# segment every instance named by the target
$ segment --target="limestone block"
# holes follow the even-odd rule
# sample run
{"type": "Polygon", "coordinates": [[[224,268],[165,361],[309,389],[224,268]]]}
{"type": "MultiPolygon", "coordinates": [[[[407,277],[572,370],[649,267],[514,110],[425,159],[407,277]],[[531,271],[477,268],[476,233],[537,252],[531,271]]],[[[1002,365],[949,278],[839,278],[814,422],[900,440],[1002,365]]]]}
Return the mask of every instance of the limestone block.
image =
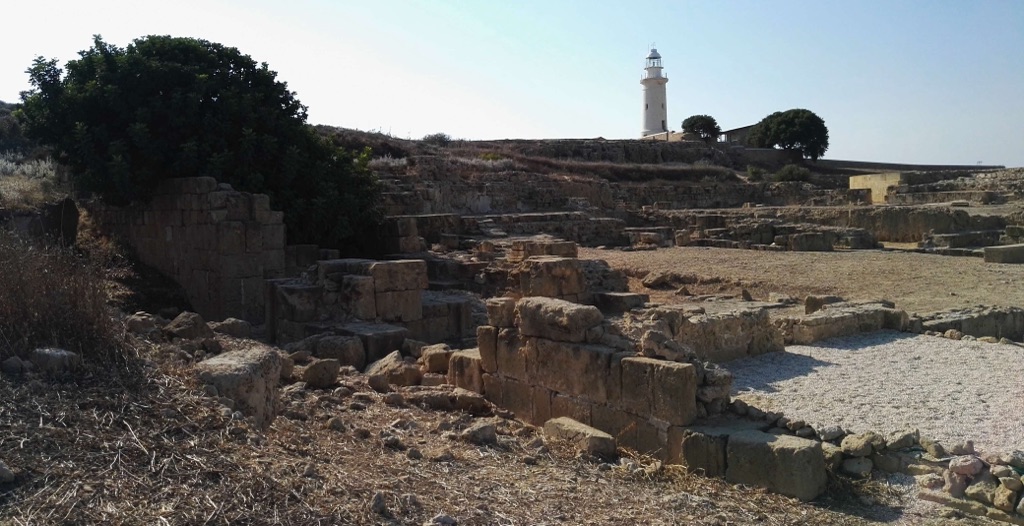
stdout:
{"type": "Polygon", "coordinates": [[[199,339],[212,338],[214,333],[200,315],[194,312],[184,311],[168,324],[162,328],[167,334],[184,339],[199,339]]]}
{"type": "Polygon", "coordinates": [[[457,351],[451,355],[448,367],[448,383],[452,384],[459,387],[482,394],[484,390],[482,378],[481,359],[479,351],[476,349],[457,351]]]}
{"type": "Polygon", "coordinates": [[[218,248],[219,254],[230,255],[243,254],[245,251],[245,244],[246,240],[244,223],[240,221],[223,221],[217,224],[218,248]]]}
{"type": "Polygon", "coordinates": [[[495,373],[497,370],[497,344],[498,328],[493,326],[485,325],[477,327],[477,343],[482,359],[481,365],[484,371],[488,373],[495,373]]]}
{"type": "Polygon", "coordinates": [[[220,395],[233,400],[235,408],[254,418],[258,426],[267,427],[276,416],[278,408],[278,398],[277,385],[281,374],[282,360],[280,353],[267,348],[252,348],[248,349],[228,352],[196,364],[196,369],[201,382],[215,387],[220,395]]]}
{"type": "Polygon", "coordinates": [[[735,484],[746,484],[758,486],[805,501],[811,501],[825,491],[827,481],[827,473],[820,443],[815,441],[786,435],[774,435],[758,431],[743,431],[730,435],[726,449],[726,480],[735,484]]]}
{"type": "Polygon", "coordinates": [[[338,292],[339,296],[339,301],[353,316],[365,320],[374,320],[377,315],[376,293],[373,278],[367,276],[349,275],[343,275],[341,279],[338,292]]]}
{"type": "Polygon", "coordinates": [[[502,407],[514,413],[518,419],[531,423],[535,423],[533,415],[533,388],[529,384],[510,378],[500,378],[500,389],[502,401],[502,407]]]}
{"type": "Polygon", "coordinates": [[[528,361],[531,351],[525,346],[530,342],[524,342],[517,329],[502,329],[498,332],[495,350],[495,360],[496,370],[499,374],[521,380],[529,380],[528,371],[530,367],[528,361]]]}
{"type": "Polygon", "coordinates": [[[553,394],[551,398],[551,418],[555,418],[564,416],[571,418],[587,425],[591,425],[592,421],[592,404],[584,399],[560,394],[553,394]]]}
{"type": "Polygon", "coordinates": [[[599,292],[594,295],[595,303],[600,310],[605,313],[622,313],[642,306],[650,300],[649,295],[624,292],[599,292]]]}
{"type": "Polygon", "coordinates": [[[252,219],[260,223],[266,223],[269,219],[271,211],[270,204],[270,197],[265,194],[252,194],[251,197],[252,215],[252,219]]]}
{"type": "Polygon", "coordinates": [[[610,434],[621,444],[627,444],[631,447],[637,443],[638,418],[617,407],[607,404],[592,404],[591,409],[591,420],[590,425],[610,434]]]}
{"type": "Polygon", "coordinates": [[[310,341],[309,349],[313,356],[323,359],[333,359],[338,361],[340,365],[354,367],[359,370],[363,369],[366,364],[366,353],[361,339],[355,336],[340,336],[327,333],[313,336],[303,341],[310,341]]]}
{"type": "Polygon", "coordinates": [[[567,441],[573,444],[578,448],[591,454],[606,456],[615,455],[616,445],[615,439],[607,433],[566,417],[561,417],[547,420],[544,425],[544,432],[547,437],[567,441]]]}
{"type": "Polygon", "coordinates": [[[421,351],[421,355],[419,359],[422,365],[422,368],[425,373],[446,373],[448,370],[449,362],[453,352],[449,346],[445,344],[438,344],[424,347],[421,351]]]}
{"type": "Polygon", "coordinates": [[[584,396],[595,402],[604,403],[609,401],[607,379],[611,371],[611,361],[617,350],[601,345],[573,344],[536,338],[528,348],[528,373],[533,383],[561,393],[576,396],[584,396]]]}
{"type": "Polygon", "coordinates": [[[556,341],[571,342],[581,342],[585,341],[587,331],[592,328],[601,324],[604,318],[596,307],[580,305],[558,299],[539,297],[529,297],[519,300],[516,306],[516,322],[522,334],[526,336],[534,336],[556,341]]]}
{"type": "Polygon", "coordinates": [[[650,414],[673,425],[689,425],[696,417],[696,397],[697,385],[696,370],[693,364],[662,361],[654,367],[651,397],[653,402],[653,407],[650,414]]]}
{"type": "Polygon", "coordinates": [[[504,403],[502,385],[503,387],[503,379],[497,375],[486,373],[482,373],[482,381],[484,388],[484,395],[487,400],[500,407],[506,408],[504,403]]]}
{"type": "Polygon", "coordinates": [[[534,296],[557,297],[579,294],[585,291],[586,287],[580,263],[577,259],[552,256],[531,257],[521,263],[514,273],[519,279],[520,292],[525,296],[534,296]]]}
{"type": "Polygon", "coordinates": [[[486,308],[490,325],[500,328],[510,328],[515,327],[515,317],[516,299],[509,297],[499,297],[497,298],[490,298],[486,300],[486,308]]]}
{"type": "Polygon", "coordinates": [[[225,207],[227,210],[227,219],[230,221],[246,221],[252,219],[251,194],[233,191],[226,194],[225,199],[225,207]]]}
{"type": "Polygon", "coordinates": [[[362,342],[366,353],[367,362],[372,362],[380,359],[393,351],[401,349],[404,341],[408,334],[408,330],[400,326],[386,324],[363,322],[353,322],[338,327],[338,332],[343,335],[358,336],[362,342]]]}
{"type": "Polygon", "coordinates": [[[427,289],[428,287],[426,262],[422,260],[398,260],[394,261],[381,261],[371,264],[369,268],[369,274],[373,277],[377,294],[382,292],[405,291],[413,290],[417,291],[427,289]]]}
{"type": "Polygon", "coordinates": [[[375,279],[374,283],[376,291],[375,300],[377,311],[377,317],[384,321],[391,321],[408,322],[422,319],[421,290],[406,290],[386,292],[380,291],[379,286],[380,281],[375,279]]]}
{"type": "Polygon", "coordinates": [[[535,422],[545,422],[551,418],[551,399],[555,393],[543,387],[534,385],[531,389],[532,393],[532,420],[535,422]]]}
{"type": "Polygon", "coordinates": [[[656,371],[664,361],[643,357],[625,357],[620,361],[621,373],[621,396],[619,402],[621,408],[635,415],[650,415],[654,406],[653,395],[653,384],[656,371]]]}
{"type": "Polygon", "coordinates": [[[984,259],[985,263],[998,263],[1017,264],[1024,263],[1024,244],[1012,244],[1014,245],[992,246],[988,246],[983,249],[984,259]]]}
{"type": "Polygon", "coordinates": [[[49,374],[61,376],[74,371],[80,367],[82,363],[82,358],[79,354],[59,348],[38,348],[33,350],[29,353],[28,360],[36,370],[44,374],[49,374]]]}
{"type": "Polygon", "coordinates": [[[323,286],[295,283],[286,283],[278,285],[275,290],[276,301],[278,305],[278,312],[281,318],[296,322],[313,321],[316,317],[318,307],[323,294],[323,286]]]}

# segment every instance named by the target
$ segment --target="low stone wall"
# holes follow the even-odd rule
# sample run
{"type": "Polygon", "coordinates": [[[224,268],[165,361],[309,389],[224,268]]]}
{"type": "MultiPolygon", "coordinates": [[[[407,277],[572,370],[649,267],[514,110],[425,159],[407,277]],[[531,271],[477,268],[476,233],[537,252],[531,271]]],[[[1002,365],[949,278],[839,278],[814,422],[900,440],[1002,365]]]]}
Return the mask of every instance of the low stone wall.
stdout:
{"type": "Polygon", "coordinates": [[[282,212],[271,211],[269,196],[235,191],[210,177],[166,179],[158,187],[150,204],[124,208],[104,207],[97,204],[89,204],[89,210],[104,227],[125,239],[132,247],[140,260],[172,278],[183,287],[194,310],[208,319],[240,318],[258,322],[263,316],[264,279],[281,276],[285,269],[285,229],[282,212]]]}
{"type": "Polygon", "coordinates": [[[427,291],[427,266],[424,260],[379,261],[364,259],[336,259],[318,262],[309,278],[299,278],[268,280],[265,318],[268,340],[283,344],[300,340],[316,333],[333,331],[334,327],[358,320],[396,325],[407,329],[409,337],[431,343],[460,340],[472,333],[469,301],[463,297],[427,291]]]}
{"type": "Polygon", "coordinates": [[[668,335],[676,342],[691,349],[700,359],[715,363],[723,363],[735,359],[783,350],[783,335],[772,323],[766,309],[761,308],[713,314],[708,314],[700,307],[677,305],[664,305],[648,309],[640,309],[626,314],[621,323],[621,332],[626,336],[639,340],[645,332],[653,330],[668,335]]]}
{"type": "Polygon", "coordinates": [[[1003,203],[1007,200],[999,193],[992,191],[976,190],[931,192],[925,191],[914,191],[915,187],[898,187],[891,188],[885,198],[886,203],[894,205],[916,205],[957,201],[964,201],[977,204],[994,204],[1003,203]]]}
{"type": "MultiPolygon", "coordinates": [[[[866,332],[872,332],[886,329],[905,331],[913,328],[910,317],[905,311],[896,309],[892,304],[881,302],[867,303],[838,303],[825,305],[822,309],[802,316],[776,318],[774,322],[781,332],[786,344],[806,345],[826,339],[866,332]]],[[[920,332],[920,327],[916,327],[916,332],[920,332]]]]}
{"type": "Polygon", "coordinates": [[[68,197],[58,202],[44,204],[38,210],[28,211],[14,211],[0,208],[0,225],[9,228],[20,235],[33,238],[47,238],[65,246],[73,246],[76,241],[79,218],[79,210],[74,201],[68,197]]]}
{"type": "Polygon", "coordinates": [[[959,309],[928,314],[922,317],[922,329],[943,333],[951,329],[976,337],[984,337],[1005,338],[1015,341],[1024,340],[1024,308],[1016,307],[975,307],[964,309],[959,309]]]}

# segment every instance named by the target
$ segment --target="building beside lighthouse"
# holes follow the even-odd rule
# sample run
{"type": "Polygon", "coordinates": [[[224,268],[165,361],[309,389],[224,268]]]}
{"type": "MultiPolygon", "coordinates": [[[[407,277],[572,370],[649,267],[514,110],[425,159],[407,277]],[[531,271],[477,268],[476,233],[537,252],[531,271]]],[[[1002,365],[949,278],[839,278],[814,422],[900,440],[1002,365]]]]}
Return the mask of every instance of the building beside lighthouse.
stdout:
{"type": "Polygon", "coordinates": [[[666,85],[669,79],[663,74],[662,58],[657,49],[652,48],[646,58],[645,70],[641,80],[643,88],[643,126],[642,137],[668,133],[666,85]]]}

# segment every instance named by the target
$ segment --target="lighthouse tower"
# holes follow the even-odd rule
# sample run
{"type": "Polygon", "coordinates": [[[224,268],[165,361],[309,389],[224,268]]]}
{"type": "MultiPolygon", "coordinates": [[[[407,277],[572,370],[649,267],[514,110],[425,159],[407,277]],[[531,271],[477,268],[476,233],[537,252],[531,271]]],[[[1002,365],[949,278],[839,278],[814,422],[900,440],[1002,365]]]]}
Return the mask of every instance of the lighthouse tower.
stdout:
{"type": "Polygon", "coordinates": [[[652,48],[646,59],[645,73],[642,78],[644,111],[642,136],[667,132],[666,86],[668,79],[662,72],[662,61],[661,56],[656,49],[652,48]]]}

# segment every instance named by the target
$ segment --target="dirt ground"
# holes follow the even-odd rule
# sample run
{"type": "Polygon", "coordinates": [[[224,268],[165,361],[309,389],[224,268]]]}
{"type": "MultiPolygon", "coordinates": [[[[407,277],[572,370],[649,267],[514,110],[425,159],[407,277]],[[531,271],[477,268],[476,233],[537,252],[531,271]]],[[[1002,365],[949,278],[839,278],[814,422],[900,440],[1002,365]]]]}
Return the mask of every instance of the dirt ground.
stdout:
{"type": "Polygon", "coordinates": [[[923,314],[937,311],[981,305],[996,306],[1024,306],[1024,265],[986,263],[978,257],[958,257],[885,250],[871,250],[820,252],[778,252],[700,247],[673,247],[649,251],[627,251],[581,248],[579,258],[584,259],[601,259],[630,276],[630,289],[649,294],[653,302],[666,303],[692,301],[699,298],[679,296],[674,290],[655,291],[642,286],[639,279],[652,271],[673,271],[698,277],[698,283],[685,286],[692,295],[739,295],[741,288],[748,290],[755,300],[767,300],[769,293],[780,293],[800,299],[809,294],[833,294],[851,300],[889,300],[909,313],[923,314]]]}

